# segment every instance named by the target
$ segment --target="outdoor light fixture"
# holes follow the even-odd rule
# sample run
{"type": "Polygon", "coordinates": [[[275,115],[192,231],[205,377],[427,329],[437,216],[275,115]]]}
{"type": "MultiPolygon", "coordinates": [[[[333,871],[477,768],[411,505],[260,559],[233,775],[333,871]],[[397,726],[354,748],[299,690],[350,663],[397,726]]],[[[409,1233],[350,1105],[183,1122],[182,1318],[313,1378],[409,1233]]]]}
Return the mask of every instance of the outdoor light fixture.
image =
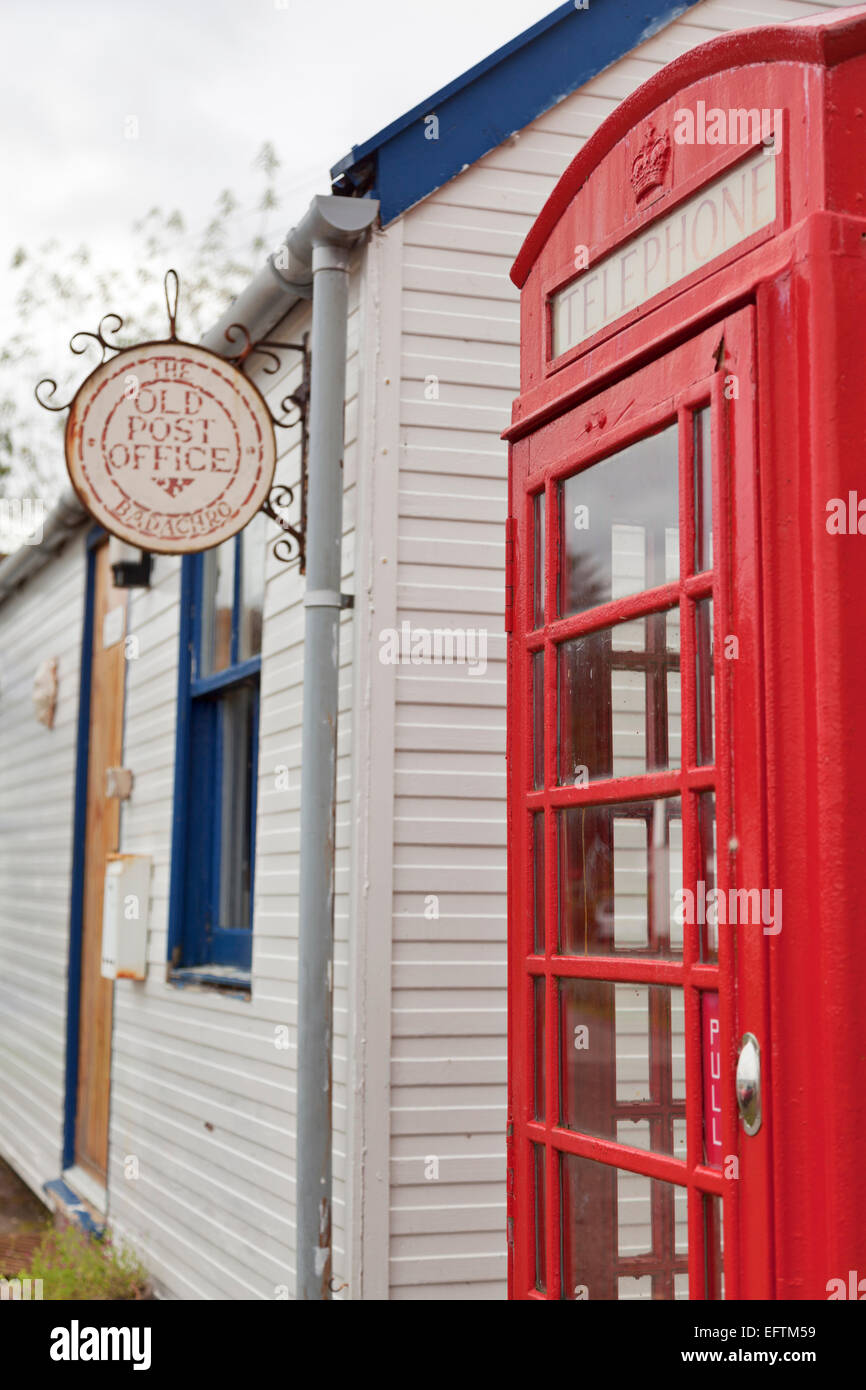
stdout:
{"type": "Polygon", "coordinates": [[[112,572],[114,587],[122,589],[135,588],[149,588],[153,559],[151,552],[143,551],[115,537],[111,537],[109,544],[109,561],[112,572]]]}

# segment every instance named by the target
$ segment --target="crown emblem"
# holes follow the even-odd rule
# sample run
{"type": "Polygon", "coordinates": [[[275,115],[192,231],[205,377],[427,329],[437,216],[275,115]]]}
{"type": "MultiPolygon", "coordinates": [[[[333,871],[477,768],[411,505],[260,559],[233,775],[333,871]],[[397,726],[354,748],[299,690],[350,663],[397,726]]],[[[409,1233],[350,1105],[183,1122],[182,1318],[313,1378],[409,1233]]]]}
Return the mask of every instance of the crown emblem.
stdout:
{"type": "Polygon", "coordinates": [[[640,201],[649,191],[663,183],[666,169],[670,154],[670,137],[668,133],[660,134],[651,126],[639,151],[632,162],[631,180],[636,200],[640,201]]]}

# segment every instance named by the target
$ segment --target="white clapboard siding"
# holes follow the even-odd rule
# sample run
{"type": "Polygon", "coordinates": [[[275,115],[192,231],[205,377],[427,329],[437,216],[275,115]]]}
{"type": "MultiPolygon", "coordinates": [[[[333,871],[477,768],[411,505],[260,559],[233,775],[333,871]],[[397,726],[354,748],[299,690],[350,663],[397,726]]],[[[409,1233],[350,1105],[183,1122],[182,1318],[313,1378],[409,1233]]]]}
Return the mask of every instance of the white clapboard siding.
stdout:
{"type": "MultiPolygon", "coordinates": [[[[465,667],[399,665],[396,678],[391,1126],[391,1297],[502,1297],[505,1271],[505,1021],[502,970],[505,957],[505,676],[502,620],[507,451],[499,436],[509,421],[519,370],[518,294],[508,278],[509,266],[548,194],[581,145],[623,98],[677,55],[729,29],[803,17],[834,6],[795,0],[704,1],[405,214],[400,223],[402,251],[398,619],[420,628],[481,626],[488,633],[489,659],[485,676],[471,677],[465,667]],[[453,1171],[467,1141],[485,1154],[485,1164],[453,1171]],[[439,1178],[425,1178],[425,1165],[438,1159],[439,1178]],[[403,953],[410,942],[417,953],[409,971],[403,953]]],[[[644,760],[645,693],[626,672],[618,675],[614,770],[624,774],[644,760]]],[[[678,683],[669,690],[673,721],[678,725],[678,683]]],[[[678,733],[672,728],[671,760],[679,760],[678,733]]]]}
{"type": "Polygon", "coordinates": [[[8,599],[0,611],[0,1058],[0,1152],[36,1192],[61,1173],[65,1090],[67,977],[79,683],[86,568],[84,529],[51,562],[8,599]],[[40,664],[51,657],[58,660],[58,697],[54,725],[50,730],[36,721],[32,701],[33,681],[40,664]]]}
{"type": "MultiPolygon", "coordinates": [[[[109,1218],[114,1229],[136,1246],[164,1296],[187,1299],[271,1299],[294,1294],[297,957],[304,580],[297,567],[276,561],[271,548],[281,532],[269,522],[264,618],[252,983],[251,999],[227,997],[211,989],[165,983],[179,628],[179,561],[158,557],[151,589],[131,594],[129,631],[138,638],[139,655],[128,663],[124,760],[135,772],[134,794],[123,810],[122,849],[154,856],[147,983],[117,982],[112,1075],[109,1218]],[[282,1028],[288,1030],[289,1047],[280,1046],[282,1028]]],[[[342,628],[338,780],[334,1026],[334,1274],[338,1283],[345,1281],[345,1165],[347,1125],[347,1034],[348,866],[350,850],[351,616],[345,615],[342,628]]],[[[351,280],[347,380],[344,539],[344,589],[351,591],[358,376],[358,271],[351,280]]],[[[300,380],[300,357],[286,352],[279,373],[258,378],[274,410],[300,380]]],[[[300,474],[300,429],[277,429],[279,457],[276,480],[294,485],[300,474]]],[[[309,327],[309,306],[303,305],[270,336],[295,343],[309,327]]]]}
{"type": "MultiPolygon", "coordinates": [[[[334,1000],[334,1275],[342,1296],[464,1300],[502,1298],[505,1272],[505,643],[501,622],[506,453],[499,437],[519,382],[518,298],[507,271],[537,211],[578,148],[629,91],[681,52],[725,30],[826,12],[835,0],[705,0],[371,239],[352,271],[347,368],[343,585],[358,601],[341,622],[334,1000]],[[486,666],[380,662],[381,630],[405,622],[415,629],[474,628],[487,634],[486,666]]],[[[121,849],[153,856],[147,981],[116,984],[107,1218],[118,1235],[130,1239],[166,1298],[271,1299],[294,1294],[297,959],[304,579],[268,554],[264,623],[252,994],[246,999],[166,982],[179,621],[179,561],[158,556],[150,590],[130,594],[129,631],[138,643],[127,664],[124,761],[136,774],[133,795],[121,810],[121,849]]],[[[85,583],[83,531],[0,608],[0,1152],[36,1190],[61,1171],[68,940],[79,669],[85,583]],[[32,676],[49,655],[60,659],[60,694],[54,730],[36,725],[31,708],[32,676]]],[[[645,931],[641,893],[646,847],[624,841],[616,904],[626,934],[645,931]]],[[[295,484],[299,473],[299,431],[279,431],[279,480],[295,484]]],[[[298,363],[288,355],[279,373],[259,378],[275,408],[298,381],[298,363]]],[[[645,1192],[623,1191],[628,1241],[645,1241],[645,1192]]],[[[271,335],[295,342],[310,325],[309,307],[301,306],[271,335]]],[[[643,1062],[624,1009],[625,1068],[639,1085],[643,1062]]],[[[673,1022],[677,1092],[682,1089],[682,1016],[673,1022]]],[[[677,886],[680,825],[671,823],[670,888],[677,886]]],[[[647,1296],[645,1283],[632,1280],[622,1296],[647,1296]]]]}

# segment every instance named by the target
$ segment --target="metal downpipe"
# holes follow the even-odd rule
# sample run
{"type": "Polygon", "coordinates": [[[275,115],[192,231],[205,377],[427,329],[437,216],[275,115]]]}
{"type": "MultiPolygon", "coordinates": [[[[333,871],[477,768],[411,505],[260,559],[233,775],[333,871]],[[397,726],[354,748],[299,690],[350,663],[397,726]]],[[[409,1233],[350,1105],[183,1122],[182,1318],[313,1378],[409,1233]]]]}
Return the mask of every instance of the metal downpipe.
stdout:
{"type": "Polygon", "coordinates": [[[313,248],[312,363],[307,519],[307,586],[305,598],[300,854],[296,1215],[297,1299],[329,1300],[331,1279],[332,1010],[337,731],[339,687],[339,625],[341,605],[344,411],[348,301],[348,248],[320,243],[313,248]]]}
{"type": "Polygon", "coordinates": [[[301,777],[296,1155],[296,1299],[318,1301],[331,1297],[332,1010],[337,737],[342,540],[344,415],[350,253],[377,219],[379,201],[317,194],[282,246],[205,337],[204,345],[227,356],[238,349],[240,339],[230,325],[241,322],[253,343],[269,333],[300,300],[312,298],[311,366],[306,551],[306,574],[301,777]]]}

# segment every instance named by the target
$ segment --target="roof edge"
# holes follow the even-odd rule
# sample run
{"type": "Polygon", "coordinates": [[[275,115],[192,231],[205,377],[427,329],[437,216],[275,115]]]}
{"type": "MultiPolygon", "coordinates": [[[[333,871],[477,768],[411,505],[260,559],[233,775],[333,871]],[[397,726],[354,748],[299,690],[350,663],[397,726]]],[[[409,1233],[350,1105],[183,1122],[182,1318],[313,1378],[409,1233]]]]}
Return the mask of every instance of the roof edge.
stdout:
{"type": "Polygon", "coordinates": [[[49,563],[50,559],[62,548],[70,537],[78,532],[87,522],[92,520],[73,490],[66,486],[44,522],[41,540],[36,544],[25,543],[0,562],[0,605],[31,577],[49,563]]]}
{"type": "Polygon", "coordinates": [[[381,202],[383,226],[485,155],[696,4],[698,0],[592,0],[585,10],[568,1],[358,146],[332,167],[331,176],[337,192],[358,197],[371,191],[381,202]],[[436,137],[426,136],[424,121],[434,114],[439,123],[436,137]]]}
{"type": "Polygon", "coordinates": [[[333,179],[364,159],[385,143],[430,112],[433,107],[441,104],[459,91],[470,85],[520,49],[575,11],[573,0],[568,1],[478,62],[427,98],[390,123],[360,145],[353,146],[350,152],[335,164],[330,172],[333,179]]]}

